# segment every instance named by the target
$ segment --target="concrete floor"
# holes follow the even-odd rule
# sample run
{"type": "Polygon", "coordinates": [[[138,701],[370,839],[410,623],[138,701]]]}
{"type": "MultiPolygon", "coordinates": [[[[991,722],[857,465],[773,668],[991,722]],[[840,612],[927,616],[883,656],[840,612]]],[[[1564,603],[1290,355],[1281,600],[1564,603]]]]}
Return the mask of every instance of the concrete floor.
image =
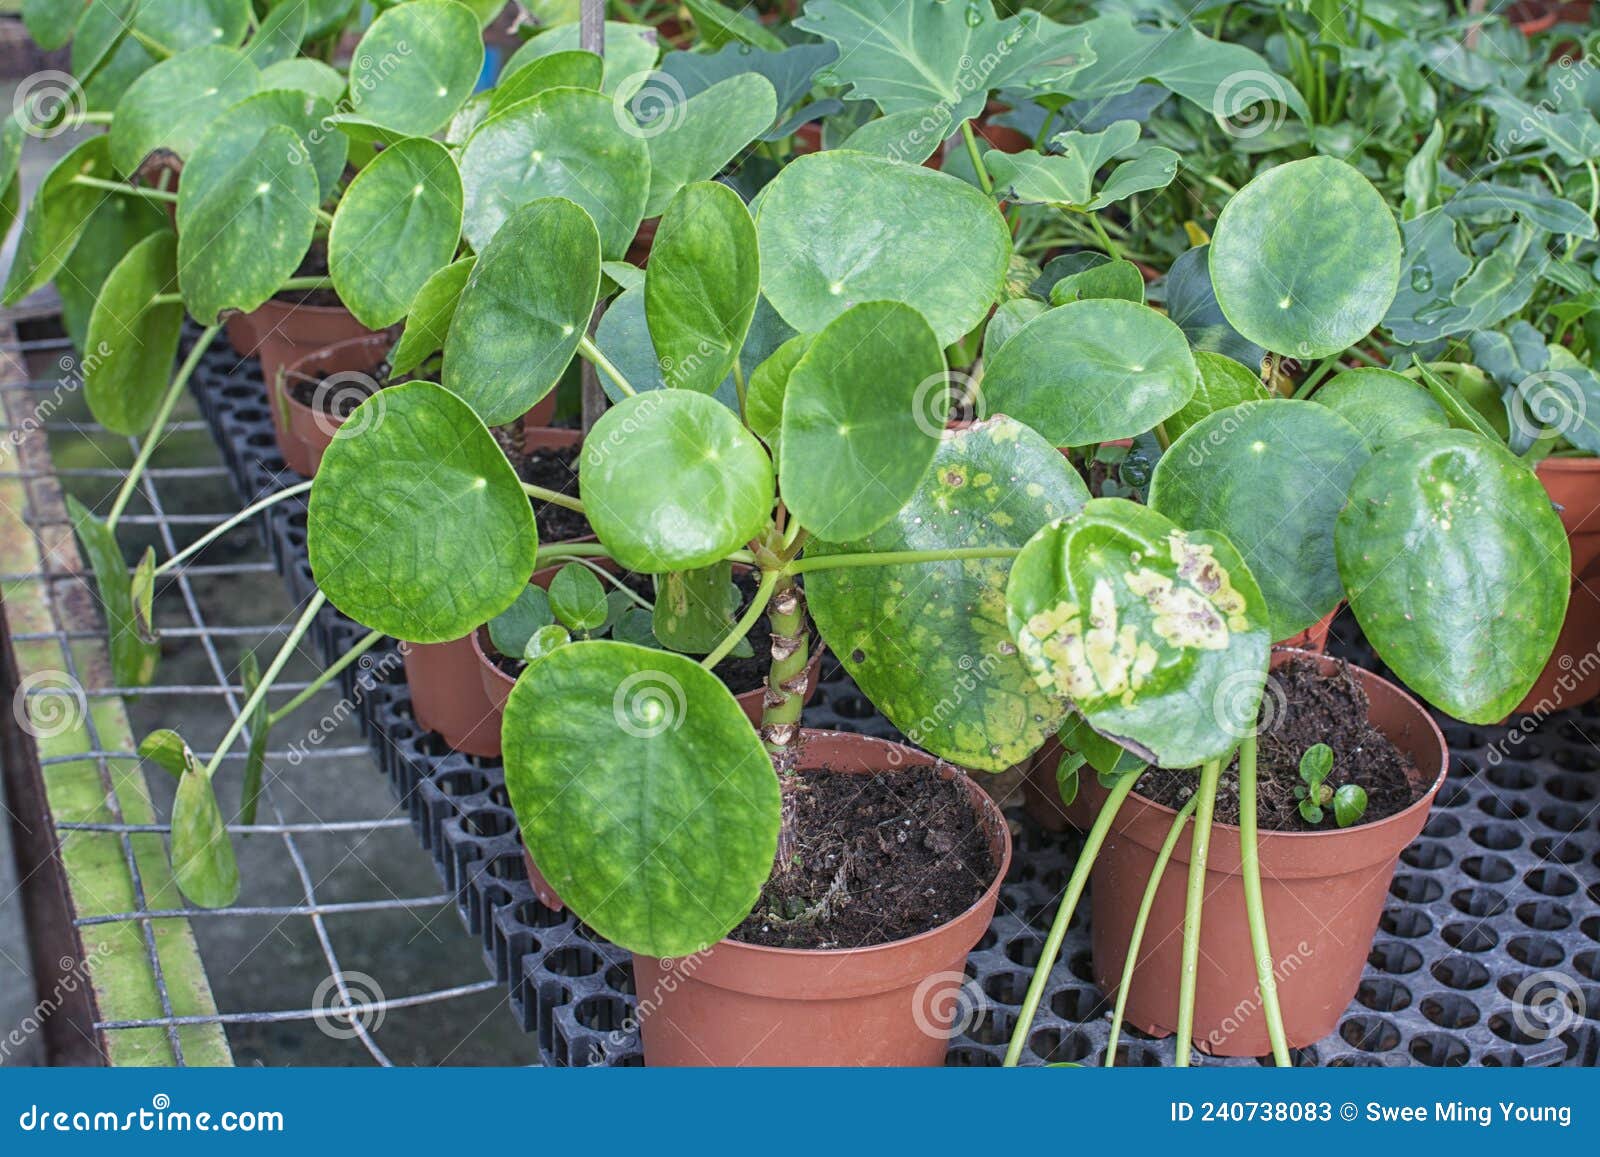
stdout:
{"type": "MultiPolygon", "coordinates": [[[[328,930],[344,969],[369,974],[390,999],[481,981],[486,975],[477,945],[465,933],[451,904],[328,918],[328,930]]],[[[193,925],[218,1006],[226,1011],[308,1008],[328,970],[309,918],[198,918],[193,925]]],[[[411,1065],[537,1064],[537,1041],[519,1030],[508,1010],[503,988],[390,1012],[374,1036],[395,1063],[411,1065]]],[[[386,830],[299,837],[319,900],[326,902],[435,895],[443,891],[436,872],[409,827],[386,830]]],[[[268,766],[268,779],[286,820],[298,823],[401,815],[369,755],[268,766]]],[[[229,1041],[238,1064],[364,1065],[374,1063],[359,1041],[330,1037],[309,1021],[228,1027],[229,1041]]],[[[295,614],[275,573],[195,579],[195,591],[210,624],[280,623],[295,614]]],[[[128,704],[136,736],[162,726],[179,730],[197,750],[210,750],[229,721],[218,697],[161,695],[157,692],[128,704]]],[[[301,904],[305,897],[281,837],[258,835],[234,841],[244,883],[240,905],[301,904]]],[[[17,963],[25,961],[24,929],[16,908],[0,902],[0,1036],[31,1009],[34,999],[17,963]]],[[[51,439],[56,467],[125,464],[131,458],[125,440],[65,434],[51,439]]],[[[238,504],[225,479],[216,476],[180,488],[170,480],[161,487],[169,512],[230,513],[238,504]]],[[[217,684],[198,639],[164,644],[158,685],[217,684]]],[[[205,434],[169,437],[154,459],[157,466],[215,464],[218,455],[205,434]]],[[[338,691],[328,691],[275,728],[272,747],[286,749],[338,703],[338,691]]],[[[25,187],[30,190],[74,139],[66,135],[26,145],[23,167],[25,187]]],[[[253,531],[226,538],[203,556],[208,564],[267,558],[253,531]]],[[[227,640],[220,657],[236,682],[235,666],[250,645],[265,665],[279,639],[227,640]]],[[[175,586],[157,599],[158,623],[189,625],[175,586]]],[[[105,507],[109,479],[70,487],[87,505],[105,507]]],[[[171,803],[171,780],[159,773],[148,777],[163,817],[171,803]]],[[[307,652],[291,664],[284,678],[302,681],[316,672],[315,657],[307,652]]],[[[338,746],[362,743],[354,721],[342,725],[326,742],[338,746]]],[[[130,561],[147,545],[138,527],[119,533],[130,561]]],[[[11,862],[6,832],[0,830],[0,898],[11,892],[4,875],[11,862]]],[[[223,782],[219,793],[225,813],[237,804],[238,782],[223,782]]],[[[57,418],[88,421],[80,395],[57,418]]],[[[0,255],[9,269],[14,237],[0,255]]],[[[198,417],[187,403],[178,418],[198,417]]],[[[15,85],[0,93],[8,108],[15,85]]],[[[136,501],[129,512],[148,511],[136,501]]]]}

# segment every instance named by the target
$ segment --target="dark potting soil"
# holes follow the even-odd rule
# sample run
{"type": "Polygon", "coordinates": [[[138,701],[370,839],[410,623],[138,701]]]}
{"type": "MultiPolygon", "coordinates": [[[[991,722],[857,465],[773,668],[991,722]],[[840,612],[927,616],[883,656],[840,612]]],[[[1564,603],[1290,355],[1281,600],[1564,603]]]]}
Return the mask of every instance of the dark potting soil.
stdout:
{"type": "MultiPolygon", "coordinates": [[[[1271,675],[1283,696],[1264,695],[1258,751],[1258,820],[1261,830],[1281,831],[1338,830],[1332,807],[1325,806],[1322,823],[1311,825],[1299,814],[1295,788],[1302,784],[1298,766],[1303,752],[1318,743],[1326,743],[1334,752],[1333,769],[1325,783],[1335,789],[1351,782],[1364,788],[1369,802],[1359,824],[1370,824],[1406,809],[1419,795],[1407,773],[1409,762],[1386,737],[1367,722],[1368,698],[1358,679],[1342,663],[1332,675],[1323,675],[1314,660],[1296,659],[1274,669],[1271,675]]],[[[1198,785],[1198,770],[1151,769],[1143,774],[1134,789],[1142,795],[1173,808],[1181,808],[1198,785]]],[[[1235,826],[1239,819],[1238,769],[1236,758],[1220,777],[1214,819],[1235,826]]]]}
{"type": "MultiPolygon", "coordinates": [[[[304,290],[291,290],[274,295],[274,299],[281,302],[312,306],[327,306],[338,307],[343,305],[342,300],[333,288],[304,290]]],[[[326,243],[325,239],[319,238],[314,240],[311,247],[295,272],[294,277],[329,277],[329,270],[326,243]]]]}
{"type": "Polygon", "coordinates": [[[426,374],[422,373],[394,376],[386,360],[367,374],[347,375],[339,378],[331,389],[322,389],[326,376],[286,373],[285,382],[290,396],[300,404],[333,416],[341,420],[346,419],[363,400],[391,384],[421,380],[439,383],[439,373],[426,374]]]}
{"type": "MultiPolygon", "coordinates": [[[[522,481],[574,497],[578,496],[579,490],[577,469],[581,446],[537,450],[530,454],[522,452],[520,447],[507,446],[503,440],[502,445],[522,481]]],[[[568,541],[592,534],[592,529],[584,514],[547,503],[534,501],[540,543],[544,544],[568,541]]]]}
{"type": "Polygon", "coordinates": [[[992,881],[996,869],[982,822],[960,781],[943,779],[926,767],[870,775],[801,772],[793,790],[798,852],[794,866],[769,878],[753,913],[731,934],[739,942],[775,947],[815,949],[862,948],[919,934],[954,919],[979,899],[992,881]]]}

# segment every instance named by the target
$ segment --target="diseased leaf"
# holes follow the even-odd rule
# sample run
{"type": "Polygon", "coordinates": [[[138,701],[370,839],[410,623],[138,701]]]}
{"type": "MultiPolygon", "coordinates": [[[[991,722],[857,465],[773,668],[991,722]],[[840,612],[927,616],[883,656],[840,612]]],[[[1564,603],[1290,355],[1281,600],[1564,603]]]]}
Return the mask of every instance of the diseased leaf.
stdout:
{"type": "Polygon", "coordinates": [[[732,563],[720,562],[708,567],[659,575],[656,580],[656,595],[652,617],[652,633],[661,646],[682,653],[703,655],[709,653],[733,627],[740,600],[739,589],[732,580],[732,563]]]}
{"type": "Polygon", "coordinates": [[[111,158],[118,172],[131,177],[148,155],[161,149],[186,159],[201,140],[210,123],[225,110],[254,93],[259,80],[256,67],[241,51],[213,44],[183,52],[157,64],[132,84],[119,102],[109,132],[111,158]]]}

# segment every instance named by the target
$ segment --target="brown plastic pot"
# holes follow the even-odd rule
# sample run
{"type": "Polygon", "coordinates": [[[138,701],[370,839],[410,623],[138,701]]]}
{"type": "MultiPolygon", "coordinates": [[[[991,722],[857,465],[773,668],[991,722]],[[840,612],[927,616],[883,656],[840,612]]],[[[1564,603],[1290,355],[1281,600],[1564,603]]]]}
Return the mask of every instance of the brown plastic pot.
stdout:
{"type": "Polygon", "coordinates": [[[1005,816],[979,785],[958,769],[911,748],[860,735],[806,730],[799,767],[857,774],[889,771],[910,766],[934,766],[948,778],[959,777],[988,830],[996,871],[983,896],[960,916],[921,935],[861,949],[843,950],[778,949],[724,940],[701,953],[671,961],[634,956],[634,972],[645,1061],[653,1066],[935,1066],[943,1064],[968,954],[988,928],[1012,853],[1005,816]]]}
{"type": "Polygon", "coordinates": [[[580,429],[547,426],[553,416],[555,405],[555,395],[553,393],[527,413],[524,420],[524,452],[530,454],[544,450],[563,449],[580,444],[585,437],[580,429]]]}
{"type": "MultiPolygon", "coordinates": [[[[1370,699],[1369,720],[1408,758],[1420,797],[1405,810],[1373,823],[1330,832],[1260,832],[1258,840],[1266,915],[1286,1033],[1290,1047],[1306,1047],[1333,1032],[1356,991],[1400,854],[1419,833],[1448,769],[1448,749],[1433,718],[1404,691],[1368,671],[1352,667],[1370,699]]],[[[1231,1057],[1262,1056],[1271,1050],[1258,994],[1244,902],[1238,827],[1218,824],[1213,829],[1206,876],[1195,1014],[1195,1045],[1207,1054],[1231,1057]]],[[[1174,818],[1175,810],[1130,793],[1114,820],[1091,877],[1094,974],[1103,992],[1114,994],[1122,973],[1133,922],[1159,850],[1174,818]]],[[[1186,883],[1192,827],[1188,825],[1157,888],[1127,1003],[1126,1021],[1153,1036],[1173,1033],[1177,1022],[1186,883]]],[[[1091,776],[1083,785],[1096,811],[1107,794],[1091,776]]],[[[1282,650],[1274,652],[1273,665],[1310,652],[1282,650]]],[[[1324,673],[1336,670],[1340,660],[1315,655],[1324,673]]]]}
{"type": "Polygon", "coordinates": [[[415,719],[420,727],[437,732],[451,749],[470,755],[492,757],[501,754],[500,715],[488,698],[478,671],[478,660],[470,635],[447,643],[409,645],[403,659],[415,719]]]}
{"type": "Polygon", "coordinates": [[[1560,510],[1560,516],[1571,546],[1573,576],[1581,576],[1600,555],[1600,457],[1546,458],[1536,465],[1536,475],[1560,510]]]}
{"type": "MultiPolygon", "coordinates": [[[[259,356],[264,382],[273,383],[281,369],[318,350],[349,339],[371,335],[375,332],[363,326],[342,306],[307,305],[273,298],[249,314],[238,328],[238,338],[248,338],[248,348],[237,351],[244,355],[253,354],[259,356]]],[[[229,326],[230,341],[236,341],[235,329],[229,326]]]]}
{"type": "Polygon", "coordinates": [[[1536,467],[1536,474],[1560,512],[1561,521],[1568,536],[1574,577],[1566,617],[1550,659],[1530,690],[1512,714],[1547,713],[1584,704],[1600,693],[1600,600],[1590,588],[1600,576],[1600,458],[1545,458],[1536,467]]]}

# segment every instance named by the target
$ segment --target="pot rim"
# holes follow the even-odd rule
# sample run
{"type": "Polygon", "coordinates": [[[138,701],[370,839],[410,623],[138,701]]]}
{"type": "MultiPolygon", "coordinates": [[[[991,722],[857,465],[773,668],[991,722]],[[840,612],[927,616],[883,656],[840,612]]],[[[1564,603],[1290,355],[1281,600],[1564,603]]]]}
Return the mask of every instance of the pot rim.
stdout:
{"type": "MultiPolygon", "coordinates": [[[[291,408],[328,418],[340,426],[346,419],[324,414],[296,398],[288,386],[289,375],[294,374],[307,378],[320,375],[324,380],[328,375],[327,371],[314,373],[301,368],[307,363],[351,347],[366,345],[380,346],[385,351],[393,346],[393,342],[386,333],[377,332],[342,339],[317,348],[284,364],[273,384],[273,389],[291,408]]],[[[386,383],[380,390],[388,387],[386,383]]],[[[345,371],[330,371],[336,373],[345,371]]]]}
{"type": "Polygon", "coordinates": [[[1600,456],[1576,456],[1556,458],[1548,456],[1535,465],[1535,473],[1544,472],[1568,474],[1584,474],[1600,472],[1600,456]]]}
{"type": "MultiPolygon", "coordinates": [[[[1010,868],[1014,850],[1009,825],[1001,808],[979,785],[967,769],[909,745],[862,734],[818,728],[800,728],[801,739],[823,736],[839,736],[862,741],[885,751],[897,750],[915,756],[918,766],[953,769],[951,778],[961,777],[969,781],[969,792],[981,798],[982,802],[974,807],[979,819],[999,835],[1002,852],[994,877],[983,893],[967,908],[930,929],[916,935],[858,948],[814,949],[784,948],[749,944],[725,937],[701,951],[752,953],[772,960],[817,959],[825,960],[890,955],[930,941],[942,935],[953,925],[968,919],[978,910],[994,902],[1010,868]]],[[[835,774],[870,774],[866,772],[842,771],[835,774]]]]}
{"type": "Polygon", "coordinates": [[[275,294],[249,313],[258,313],[270,308],[286,313],[310,311],[320,316],[328,316],[350,314],[348,307],[344,305],[321,305],[282,301],[275,294]]]}
{"type": "MultiPolygon", "coordinates": [[[[1429,811],[1450,770],[1450,752],[1442,731],[1431,713],[1405,689],[1367,669],[1335,656],[1313,652],[1301,648],[1274,646],[1271,653],[1300,656],[1342,664],[1387,687],[1427,725],[1427,733],[1437,740],[1441,754],[1440,768],[1416,800],[1402,810],[1370,823],[1326,831],[1258,831],[1258,838],[1306,843],[1318,840],[1360,838],[1390,826],[1397,826],[1420,811],[1423,815],[1429,811]]],[[[1142,807],[1170,818],[1176,816],[1177,810],[1142,795],[1135,790],[1129,793],[1129,798],[1138,800],[1142,807]]],[[[1241,827],[1214,821],[1213,832],[1241,833],[1241,827]]]]}

